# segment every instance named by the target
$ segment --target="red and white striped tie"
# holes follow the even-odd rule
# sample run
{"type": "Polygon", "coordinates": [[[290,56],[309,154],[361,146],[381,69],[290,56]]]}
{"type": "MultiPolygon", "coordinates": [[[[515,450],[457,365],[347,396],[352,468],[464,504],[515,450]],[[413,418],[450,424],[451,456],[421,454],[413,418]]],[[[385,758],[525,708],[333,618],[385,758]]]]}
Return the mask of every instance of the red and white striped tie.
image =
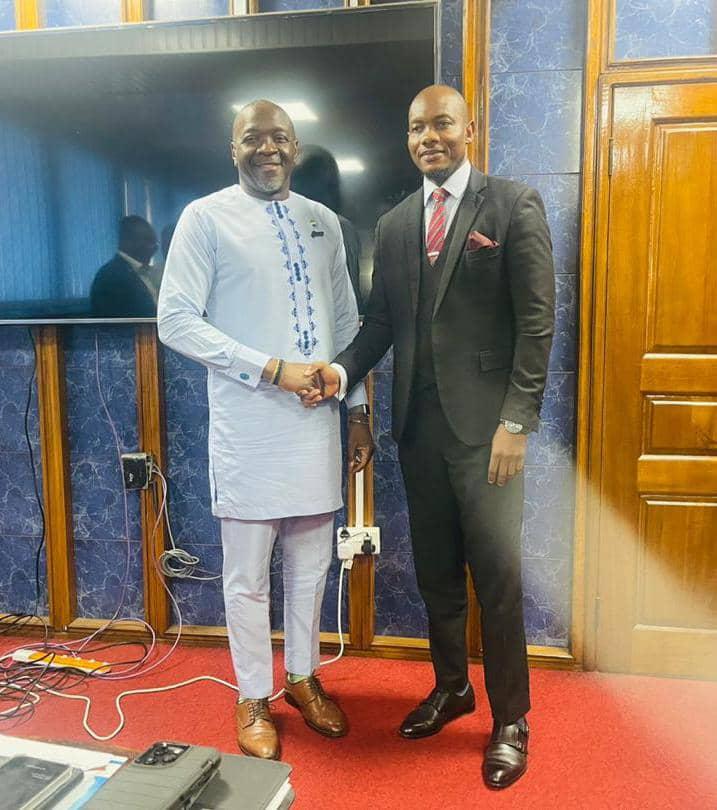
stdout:
{"type": "Polygon", "coordinates": [[[446,233],[447,213],[445,206],[445,201],[449,194],[449,192],[442,188],[438,188],[432,194],[434,205],[426,239],[426,245],[427,257],[430,264],[434,265],[444,245],[446,233]]]}

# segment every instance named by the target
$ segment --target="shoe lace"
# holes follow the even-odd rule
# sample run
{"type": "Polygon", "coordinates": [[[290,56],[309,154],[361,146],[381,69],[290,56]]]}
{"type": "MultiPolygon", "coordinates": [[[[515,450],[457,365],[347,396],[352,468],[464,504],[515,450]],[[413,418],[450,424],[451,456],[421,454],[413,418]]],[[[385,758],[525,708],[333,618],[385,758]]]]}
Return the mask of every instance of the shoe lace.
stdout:
{"type": "Polygon", "coordinates": [[[312,675],[307,679],[309,687],[313,693],[321,697],[328,698],[317,676],[312,675]]]}
{"type": "Polygon", "coordinates": [[[269,707],[267,699],[262,699],[260,700],[255,700],[249,701],[248,710],[249,708],[250,721],[253,722],[257,720],[265,720],[270,721],[271,719],[269,707]]]}

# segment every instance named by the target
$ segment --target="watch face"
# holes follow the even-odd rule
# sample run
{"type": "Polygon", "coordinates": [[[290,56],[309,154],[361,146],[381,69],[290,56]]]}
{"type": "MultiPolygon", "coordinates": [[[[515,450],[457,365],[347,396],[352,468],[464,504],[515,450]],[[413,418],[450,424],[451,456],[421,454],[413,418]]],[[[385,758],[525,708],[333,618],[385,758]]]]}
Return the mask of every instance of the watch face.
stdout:
{"type": "Polygon", "coordinates": [[[514,434],[521,433],[523,428],[521,424],[507,420],[503,422],[504,426],[508,432],[514,434]]]}

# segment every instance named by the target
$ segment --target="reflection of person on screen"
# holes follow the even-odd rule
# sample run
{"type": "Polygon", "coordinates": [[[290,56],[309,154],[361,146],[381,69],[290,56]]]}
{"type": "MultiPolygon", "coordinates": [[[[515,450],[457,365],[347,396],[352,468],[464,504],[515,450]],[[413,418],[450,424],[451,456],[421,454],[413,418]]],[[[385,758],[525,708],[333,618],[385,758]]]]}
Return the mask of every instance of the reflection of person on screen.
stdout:
{"type": "Polygon", "coordinates": [[[167,225],[162,229],[160,238],[163,261],[166,262],[172,238],[176,227],[176,223],[172,223],[167,225]]]}
{"type": "Polygon", "coordinates": [[[360,312],[363,312],[359,281],[359,266],[360,244],[358,233],[353,223],[340,214],[341,203],[339,170],[336,160],[329,151],[318,145],[308,145],[303,147],[291,181],[292,190],[315,201],[322,203],[337,214],[343,237],[349,274],[360,312]]]}
{"type": "Polygon", "coordinates": [[[159,247],[157,237],[151,225],[140,216],[132,215],[120,220],[118,253],[99,269],[92,284],[90,295],[93,315],[100,317],[155,317],[159,286],[161,279],[161,269],[152,267],[149,263],[159,247]]]}

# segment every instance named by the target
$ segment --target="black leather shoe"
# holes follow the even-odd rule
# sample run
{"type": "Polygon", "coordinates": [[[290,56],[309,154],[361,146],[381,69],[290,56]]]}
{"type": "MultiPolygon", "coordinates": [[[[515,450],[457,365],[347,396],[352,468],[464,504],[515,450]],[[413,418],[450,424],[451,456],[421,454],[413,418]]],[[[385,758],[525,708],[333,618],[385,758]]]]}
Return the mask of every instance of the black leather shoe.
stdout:
{"type": "Polygon", "coordinates": [[[434,689],[425,701],[421,703],[409,713],[400,727],[399,732],[404,738],[415,739],[430,736],[439,732],[447,722],[462,715],[475,711],[475,699],[473,689],[470,684],[464,695],[434,689]]]}
{"type": "Polygon", "coordinates": [[[483,765],[483,775],[485,783],[488,787],[495,789],[503,789],[517,781],[527,771],[527,760],[529,731],[527,721],[521,717],[516,723],[506,725],[495,722],[490,742],[486,749],[483,765]]]}

